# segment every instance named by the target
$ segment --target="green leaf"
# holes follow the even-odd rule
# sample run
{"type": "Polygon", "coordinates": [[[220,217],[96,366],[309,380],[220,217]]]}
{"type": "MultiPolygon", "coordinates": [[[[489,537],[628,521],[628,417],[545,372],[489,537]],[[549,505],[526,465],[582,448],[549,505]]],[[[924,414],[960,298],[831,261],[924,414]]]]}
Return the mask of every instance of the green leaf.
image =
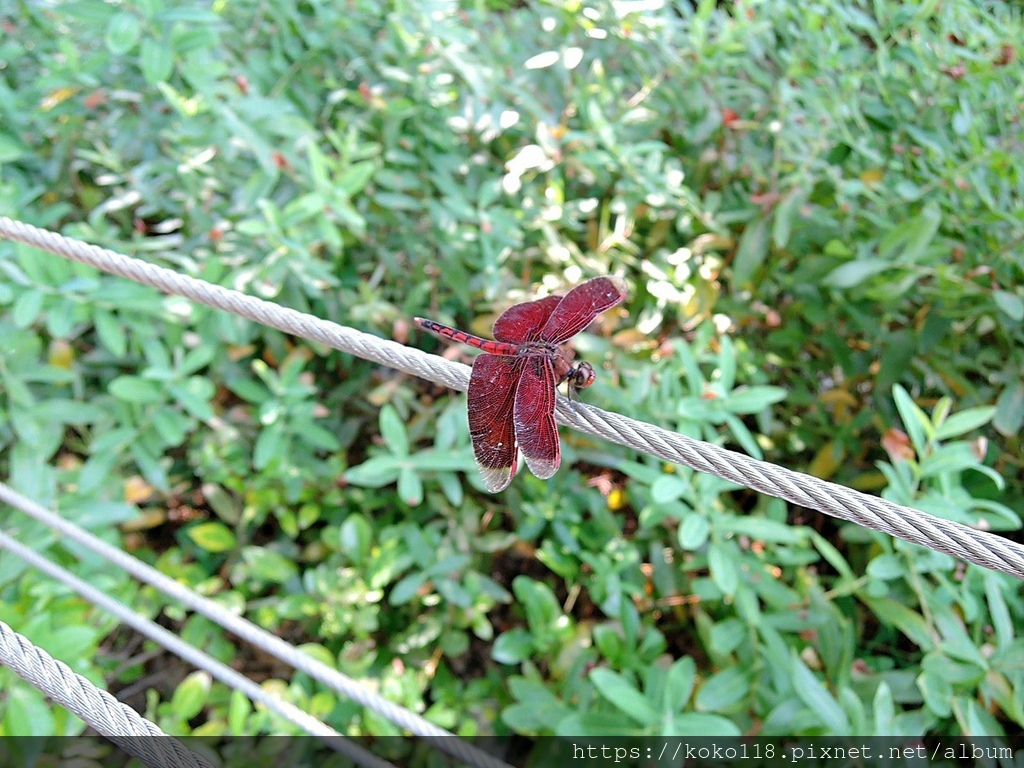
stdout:
{"type": "Polygon", "coordinates": [[[400,498],[407,504],[414,507],[422,503],[424,497],[423,492],[423,485],[420,476],[412,469],[408,467],[402,467],[399,473],[397,487],[400,498]]]}
{"type": "Polygon", "coordinates": [[[408,576],[397,582],[390,592],[389,599],[390,604],[395,605],[402,605],[413,599],[417,594],[426,581],[426,576],[421,573],[416,573],[408,576]]]}
{"type": "Polygon", "coordinates": [[[190,527],[187,532],[190,538],[203,550],[214,553],[230,551],[237,546],[237,539],[234,533],[226,526],[219,522],[212,521],[190,527]]]}
{"type": "Polygon", "coordinates": [[[186,721],[198,716],[205,706],[210,693],[212,681],[208,672],[196,671],[187,676],[177,687],[172,696],[170,704],[175,716],[186,721]]]}
{"type": "Polygon", "coordinates": [[[890,581],[905,578],[907,575],[907,567],[905,561],[900,556],[889,553],[882,553],[871,559],[867,566],[866,573],[873,578],[885,581],[890,581]]]}
{"type": "Polygon", "coordinates": [[[791,668],[795,692],[800,699],[821,721],[826,727],[830,735],[839,736],[851,735],[850,723],[844,711],[838,702],[807,667],[800,658],[796,650],[791,650],[791,668]]]}
{"type": "Polygon", "coordinates": [[[199,376],[191,376],[183,382],[168,385],[168,390],[172,395],[192,416],[203,421],[208,421],[213,418],[214,413],[210,403],[215,393],[215,385],[209,380],[199,376]]]}
{"type": "Polygon", "coordinates": [[[730,596],[734,594],[738,586],[739,575],[737,570],[737,566],[731,553],[723,546],[713,543],[708,549],[708,563],[713,581],[723,593],[730,596]]]}
{"type": "Polygon", "coordinates": [[[446,472],[455,471],[468,471],[475,470],[476,466],[471,447],[467,446],[457,451],[447,450],[427,449],[416,453],[406,461],[420,471],[446,472]]]}
{"type": "Polygon", "coordinates": [[[616,712],[581,712],[577,710],[559,720],[554,730],[556,736],[577,738],[582,737],[597,737],[604,739],[611,737],[622,737],[635,736],[639,727],[616,712]]]}
{"type": "Polygon", "coordinates": [[[203,345],[188,350],[182,358],[177,363],[175,370],[182,376],[189,376],[198,372],[212,363],[215,362],[219,354],[217,348],[211,344],[201,344],[203,345]]]}
{"type": "Polygon", "coordinates": [[[415,212],[421,211],[424,207],[422,201],[409,195],[381,191],[376,193],[374,197],[376,204],[398,211],[415,212]]]}
{"type": "Polygon", "coordinates": [[[917,685],[924,699],[925,704],[932,714],[941,718],[949,717],[952,712],[951,701],[953,694],[953,687],[949,680],[932,668],[926,667],[917,679],[917,685]]]}
{"type": "Polygon", "coordinates": [[[148,84],[152,86],[167,81],[173,72],[173,50],[169,41],[146,37],[141,44],[140,58],[143,76],[148,84]]]}
{"type": "Polygon", "coordinates": [[[685,550],[694,551],[702,547],[707,540],[710,530],[708,522],[701,514],[693,513],[685,517],[679,530],[678,537],[680,546],[685,550]]]}
{"type": "Polygon", "coordinates": [[[864,258],[845,263],[831,271],[822,281],[824,285],[840,289],[848,289],[859,285],[875,275],[887,270],[892,269],[893,265],[888,259],[872,258],[864,258]]]}
{"type": "Polygon", "coordinates": [[[692,489],[691,483],[687,480],[674,475],[662,474],[654,480],[650,489],[652,502],[658,505],[663,505],[675,500],[689,495],[692,489]]]}
{"type": "Polygon", "coordinates": [[[777,521],[762,517],[731,515],[722,515],[716,521],[716,530],[722,533],[729,533],[745,535],[756,541],[791,544],[802,544],[808,540],[808,530],[802,527],[796,527],[777,521]]]}
{"type": "Polygon", "coordinates": [[[62,297],[51,303],[46,312],[46,325],[47,331],[51,337],[61,339],[69,337],[76,322],[77,303],[66,297],[62,297]]]}
{"type": "Polygon", "coordinates": [[[75,522],[81,526],[91,530],[111,527],[138,518],[138,509],[133,505],[126,503],[118,503],[107,501],[102,501],[84,501],[70,502],[62,506],[66,513],[74,518],[75,522]]]}
{"type": "Polygon", "coordinates": [[[887,683],[883,679],[876,690],[872,703],[872,709],[874,716],[874,734],[890,734],[895,733],[895,724],[896,712],[892,692],[887,683]]]}
{"type": "Polygon", "coordinates": [[[387,404],[381,408],[379,419],[380,432],[385,442],[395,455],[404,457],[409,455],[409,445],[408,436],[402,419],[391,405],[387,404]]]}
{"type": "Polygon", "coordinates": [[[0,130],[0,163],[13,163],[28,155],[28,150],[24,144],[15,136],[5,131],[0,130]]]}
{"type": "Polygon", "coordinates": [[[612,664],[621,664],[625,644],[619,627],[606,624],[600,624],[594,627],[592,635],[596,648],[601,655],[612,664]]]}
{"type": "Polygon", "coordinates": [[[501,634],[497,639],[492,647],[491,656],[497,663],[509,665],[518,664],[530,658],[533,651],[533,642],[532,635],[524,629],[513,629],[501,634]]]}
{"type": "Polygon", "coordinates": [[[780,387],[766,386],[741,386],[729,393],[722,404],[729,412],[741,414],[753,414],[760,413],[770,405],[785,400],[788,391],[780,387]]]}
{"type": "Polygon", "coordinates": [[[565,618],[559,602],[549,586],[524,576],[517,576],[513,582],[513,591],[525,610],[528,625],[531,631],[538,635],[552,632],[558,628],[565,625],[565,618]]]}
{"type": "Polygon", "coordinates": [[[966,409],[950,416],[936,429],[935,438],[939,440],[943,440],[962,435],[979,428],[990,421],[995,414],[997,408],[986,406],[966,409]]]}
{"type": "Polygon", "coordinates": [[[921,197],[922,193],[920,186],[908,180],[904,179],[898,183],[895,188],[896,193],[906,201],[916,201],[921,197]]]}
{"type": "Polygon", "coordinates": [[[2,730],[4,734],[12,736],[53,736],[55,727],[53,714],[50,706],[42,694],[26,683],[18,682],[5,684],[5,701],[2,730]]]}
{"type": "Polygon", "coordinates": [[[509,689],[517,703],[502,711],[502,720],[508,725],[524,732],[531,732],[552,729],[554,725],[563,721],[570,709],[539,681],[518,677],[514,677],[509,680],[509,689]]]}
{"type": "Polygon", "coordinates": [[[271,396],[266,387],[250,379],[238,379],[230,382],[231,390],[240,397],[250,403],[261,405],[269,400],[271,396]]]}
{"type": "Polygon", "coordinates": [[[308,445],[316,449],[323,451],[336,451],[341,448],[341,444],[335,435],[316,424],[303,423],[298,431],[303,441],[308,445]]]}
{"type": "Polygon", "coordinates": [[[124,375],[113,379],[108,386],[109,393],[115,397],[126,402],[138,404],[152,404],[164,402],[167,394],[161,383],[133,375],[124,375]]]}
{"type": "Polygon", "coordinates": [[[636,687],[623,676],[609,669],[603,668],[595,668],[588,677],[601,695],[625,715],[643,726],[651,726],[658,722],[660,718],[658,711],[636,687]]]}
{"type": "Polygon", "coordinates": [[[19,295],[15,301],[11,316],[15,325],[20,328],[27,328],[35,322],[41,313],[45,294],[37,290],[27,290],[19,295]]]}
{"type": "Polygon", "coordinates": [[[246,724],[253,711],[253,706],[247,696],[239,690],[233,690],[230,697],[227,715],[228,735],[241,736],[249,732],[246,724]]]}
{"type": "Polygon", "coordinates": [[[355,163],[344,169],[337,177],[335,184],[339,189],[349,196],[353,196],[362,191],[373,177],[378,168],[378,164],[370,161],[364,161],[355,163]]]}
{"type": "Polygon", "coordinates": [[[174,406],[165,404],[154,408],[150,415],[150,419],[153,427],[168,446],[177,446],[184,442],[192,422],[188,417],[183,414],[174,406]]]}
{"type": "Polygon", "coordinates": [[[93,321],[99,339],[112,355],[119,358],[125,356],[127,349],[127,336],[121,324],[111,312],[98,308],[93,311],[93,321]]]}
{"type": "Polygon", "coordinates": [[[861,597],[876,617],[884,623],[895,627],[926,652],[934,647],[934,640],[928,624],[920,614],[897,602],[886,598],[875,598],[868,596],[861,597]]]}
{"type": "Polygon", "coordinates": [[[789,242],[794,222],[807,198],[808,188],[801,184],[793,187],[776,207],[773,214],[772,237],[775,248],[784,249],[789,242]]]}
{"type": "Polygon", "coordinates": [[[923,455],[928,444],[927,434],[931,429],[931,423],[924,411],[920,409],[903,387],[896,384],[893,388],[894,400],[904,426],[918,455],[923,455]]]}
{"type": "Polygon", "coordinates": [[[760,216],[753,221],[748,223],[740,239],[735,256],[733,266],[733,284],[738,290],[748,287],[752,280],[754,273],[763,265],[768,253],[768,223],[766,217],[760,216]]]}
{"type": "Polygon", "coordinates": [[[249,575],[261,581],[273,583],[283,583],[295,577],[298,572],[295,563],[277,551],[263,547],[247,546],[242,551],[243,560],[249,567],[249,575]]]}
{"type": "Polygon", "coordinates": [[[717,384],[725,391],[730,391],[734,389],[737,363],[737,355],[735,346],[732,341],[730,336],[726,335],[721,338],[719,352],[717,356],[717,384]]]}
{"type": "Polygon", "coordinates": [[[275,458],[282,459],[286,457],[285,447],[288,442],[281,421],[269,425],[261,431],[255,445],[253,455],[253,464],[256,469],[262,470],[269,466],[275,458]]]}
{"type": "Polygon", "coordinates": [[[233,524],[237,524],[241,518],[240,503],[235,497],[225,491],[223,487],[214,483],[207,482],[202,484],[202,492],[206,502],[219,518],[233,524]]]}
{"type": "Polygon", "coordinates": [[[708,635],[711,646],[717,653],[724,654],[730,653],[749,640],[751,626],[748,621],[737,618],[720,620],[711,627],[708,635]]]}
{"type": "Polygon", "coordinates": [[[713,675],[707,679],[697,692],[695,700],[695,707],[704,712],[714,712],[727,711],[740,702],[750,693],[750,685],[747,676],[741,669],[733,667],[724,670],[713,675]]]}
{"type": "Polygon", "coordinates": [[[696,684],[696,665],[693,659],[688,656],[675,661],[669,669],[665,680],[663,709],[674,712],[682,709],[688,701],[696,684]]]}
{"type": "Polygon", "coordinates": [[[402,466],[401,461],[390,455],[380,455],[372,458],[361,464],[346,471],[343,476],[346,481],[354,485],[365,487],[376,488],[391,484],[397,480],[402,466]]]}
{"type": "Polygon", "coordinates": [[[953,476],[966,470],[976,468],[980,469],[978,460],[969,444],[963,441],[958,441],[935,449],[920,462],[920,474],[922,478],[935,477],[942,475],[953,476]]]}
{"type": "Polygon", "coordinates": [[[929,202],[924,207],[919,215],[915,217],[909,222],[905,235],[905,246],[900,258],[901,263],[916,263],[924,254],[927,247],[931,242],[938,230],[941,220],[941,213],[937,203],[929,202]]]}
{"type": "Polygon", "coordinates": [[[737,737],[742,735],[742,730],[732,721],[722,716],[690,712],[680,715],[676,715],[663,725],[659,736],[688,737],[706,737],[710,735],[721,737],[737,737]]]}
{"type": "Polygon", "coordinates": [[[993,426],[1004,436],[1016,435],[1024,425],[1024,382],[1016,381],[1007,385],[1000,394],[996,401],[996,411],[993,421],[993,426]]]}
{"type": "Polygon", "coordinates": [[[1004,313],[1013,321],[1018,323],[1024,320],[1024,300],[1017,294],[1002,290],[995,290],[993,293],[993,299],[998,309],[1004,313]]]}
{"type": "Polygon", "coordinates": [[[115,55],[124,55],[133,49],[141,36],[141,23],[134,13],[126,12],[119,12],[110,19],[105,38],[105,43],[108,50],[115,55]]]}
{"type": "Polygon", "coordinates": [[[214,27],[222,22],[222,17],[205,6],[174,5],[172,4],[167,7],[161,7],[158,13],[154,16],[154,20],[161,23],[185,22],[191,24],[207,27],[214,27]]]}
{"type": "Polygon", "coordinates": [[[338,532],[340,549],[349,559],[358,564],[364,562],[369,554],[373,536],[373,528],[369,520],[363,514],[350,514],[341,525],[338,532]]]}

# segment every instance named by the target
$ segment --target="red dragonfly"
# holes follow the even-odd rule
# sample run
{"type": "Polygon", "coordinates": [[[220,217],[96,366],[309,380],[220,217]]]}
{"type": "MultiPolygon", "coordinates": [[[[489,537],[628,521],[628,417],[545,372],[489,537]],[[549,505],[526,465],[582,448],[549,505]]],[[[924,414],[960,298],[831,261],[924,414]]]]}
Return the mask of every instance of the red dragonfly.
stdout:
{"type": "Polygon", "coordinates": [[[585,328],[602,312],[620,303],[626,296],[626,284],[618,277],[598,277],[578,285],[563,296],[557,295],[513,306],[498,317],[492,329],[496,341],[484,339],[430,320],[414,318],[415,325],[439,337],[481,349],[474,361],[468,389],[468,420],[475,457],[487,490],[494,493],[506,488],[515,474],[519,449],[532,473],[543,480],[552,476],[560,465],[560,446],[554,414],[556,387],[566,380],[570,391],[588,387],[596,376],[589,363],[572,364],[573,352],[566,343],[585,328]]]}

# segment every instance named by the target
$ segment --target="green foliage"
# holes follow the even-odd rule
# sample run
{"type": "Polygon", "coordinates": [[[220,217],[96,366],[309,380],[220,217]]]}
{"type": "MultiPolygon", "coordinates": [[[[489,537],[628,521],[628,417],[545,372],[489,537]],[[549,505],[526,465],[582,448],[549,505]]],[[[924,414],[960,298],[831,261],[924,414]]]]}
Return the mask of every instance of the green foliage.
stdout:
{"type": "Polygon", "coordinates": [[[434,475],[448,501],[454,506],[460,505],[464,499],[460,478],[451,472],[458,471],[473,473],[475,465],[471,449],[465,442],[465,429],[459,427],[464,421],[463,415],[450,408],[438,420],[434,447],[411,452],[409,436],[401,418],[393,407],[386,405],[381,409],[379,426],[381,438],[388,452],[376,455],[345,473],[342,477],[349,483],[362,487],[379,488],[396,483],[399,499],[411,506],[419,506],[424,500],[423,474],[434,475]],[[463,445],[456,450],[454,444],[459,436],[463,445]]]}
{"type": "MultiPolygon", "coordinates": [[[[435,340],[410,336],[410,316],[429,315],[482,333],[507,305],[603,273],[625,274],[633,290],[622,313],[611,312],[575,345],[600,371],[587,402],[872,492],[951,520],[999,531],[1019,531],[1024,413],[1024,164],[1020,150],[1024,21],[1011,4],[847,2],[820,7],[782,1],[633,8],[627,4],[297,4],[233,2],[212,8],[86,0],[68,5],[23,4],[0,17],[0,211],[371,333],[434,348],[435,340]]],[[[239,612],[443,726],[462,733],[862,735],[1001,735],[1024,727],[1024,601],[1016,580],[856,526],[832,524],[715,478],[566,432],[561,471],[546,483],[523,473],[501,497],[481,492],[460,397],[265,328],[12,243],[0,243],[0,477],[79,524],[125,543],[175,579],[239,612]]],[[[98,653],[113,624],[2,554],[3,619],[86,675],[115,687],[145,678],[144,663],[98,653]]],[[[147,692],[146,714],[171,732],[206,734],[294,731],[200,673],[147,692]]],[[[162,612],[183,636],[226,662],[248,659],[220,629],[74,554],[48,531],[5,510],[18,536],[152,616],[162,612]]],[[[254,665],[263,685],[341,730],[390,735],[394,726],[301,676],[276,680],[254,665]]],[[[0,727],[6,733],[75,733],[82,725],[4,672],[0,727]]]]}

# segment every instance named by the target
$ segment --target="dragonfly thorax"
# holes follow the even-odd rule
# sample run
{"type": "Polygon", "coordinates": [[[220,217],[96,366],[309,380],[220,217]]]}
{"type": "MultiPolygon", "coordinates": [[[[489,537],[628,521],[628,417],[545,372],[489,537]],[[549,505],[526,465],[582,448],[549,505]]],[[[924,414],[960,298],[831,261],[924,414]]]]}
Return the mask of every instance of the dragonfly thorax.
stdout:
{"type": "Polygon", "coordinates": [[[567,381],[571,390],[583,389],[591,385],[595,379],[595,373],[593,368],[589,363],[583,362],[573,365],[574,352],[569,344],[555,345],[541,341],[523,342],[517,345],[516,354],[520,356],[529,356],[544,357],[550,359],[558,383],[567,381]]]}

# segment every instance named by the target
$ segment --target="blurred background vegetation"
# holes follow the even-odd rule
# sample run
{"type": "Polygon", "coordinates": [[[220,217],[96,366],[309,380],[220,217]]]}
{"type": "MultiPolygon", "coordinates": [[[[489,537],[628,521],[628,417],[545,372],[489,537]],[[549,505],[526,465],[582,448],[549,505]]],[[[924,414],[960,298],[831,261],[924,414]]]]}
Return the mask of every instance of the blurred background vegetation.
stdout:
{"type": "MultiPolygon", "coordinates": [[[[577,340],[600,373],[587,402],[1021,540],[1019,510],[1024,509],[1024,209],[1024,21],[1018,6],[962,0],[810,4],[778,0],[519,3],[244,0],[201,4],[79,2],[0,4],[0,212],[385,337],[439,351],[442,345],[410,327],[417,313],[482,333],[507,305],[611,272],[630,282],[630,297],[577,340]]],[[[563,434],[563,469],[548,483],[524,473],[499,497],[482,492],[469,447],[463,396],[31,249],[0,241],[0,474],[17,489],[457,733],[844,734],[1002,734],[1024,727],[1024,600],[1017,580],[573,433],[563,434]]],[[[281,732],[288,728],[153,649],[60,586],[0,555],[0,618],[176,734],[281,732]]],[[[300,676],[270,665],[220,630],[68,547],[12,510],[1,511],[5,528],[345,733],[390,734],[394,726],[300,676]]],[[[76,733],[84,726],[3,670],[0,734],[76,733]]]]}

